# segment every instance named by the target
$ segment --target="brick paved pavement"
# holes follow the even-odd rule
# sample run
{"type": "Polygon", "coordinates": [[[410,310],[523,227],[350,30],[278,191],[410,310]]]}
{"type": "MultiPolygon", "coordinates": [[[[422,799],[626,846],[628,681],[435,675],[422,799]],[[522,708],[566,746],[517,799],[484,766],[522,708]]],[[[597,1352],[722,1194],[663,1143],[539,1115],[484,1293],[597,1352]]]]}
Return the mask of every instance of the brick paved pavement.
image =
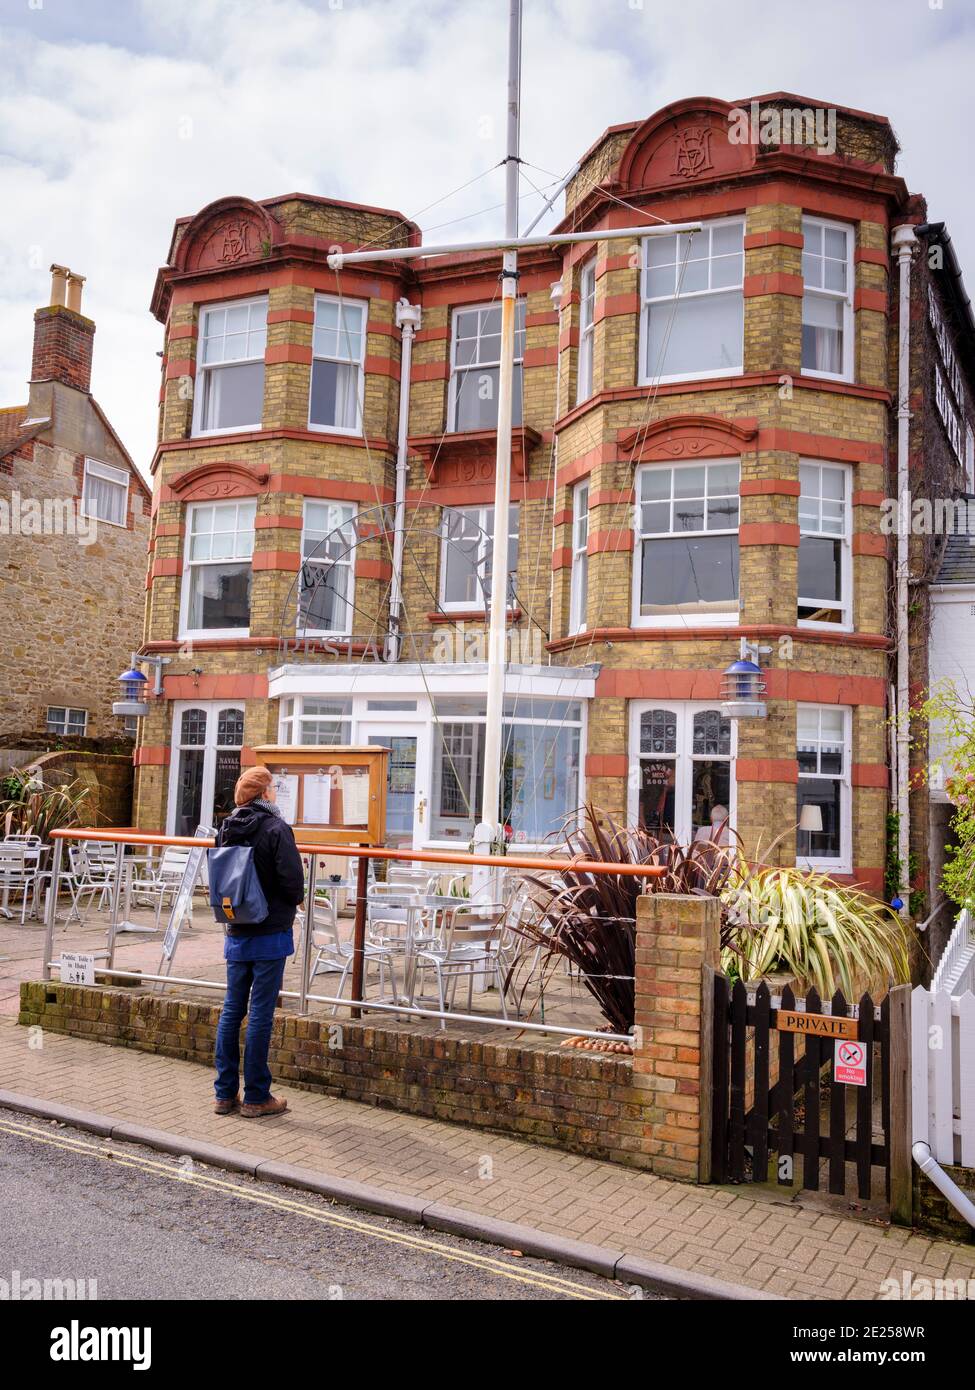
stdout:
{"type": "Polygon", "coordinates": [[[761,1190],[687,1186],[614,1165],[436,1121],[281,1087],[293,1108],[292,1115],[260,1124],[212,1115],[210,1074],[198,1065],[55,1034],[44,1034],[41,1048],[31,1048],[27,1030],[0,1016],[0,1087],[95,1110],[114,1117],[240,1148],[279,1160],[533,1226],[547,1232],[608,1245],[671,1265],[796,1298],[878,1298],[881,1279],[907,1271],[930,1278],[975,1279],[975,1246],[962,1246],[845,1215],[811,1194],[798,1201],[761,1190]]]}

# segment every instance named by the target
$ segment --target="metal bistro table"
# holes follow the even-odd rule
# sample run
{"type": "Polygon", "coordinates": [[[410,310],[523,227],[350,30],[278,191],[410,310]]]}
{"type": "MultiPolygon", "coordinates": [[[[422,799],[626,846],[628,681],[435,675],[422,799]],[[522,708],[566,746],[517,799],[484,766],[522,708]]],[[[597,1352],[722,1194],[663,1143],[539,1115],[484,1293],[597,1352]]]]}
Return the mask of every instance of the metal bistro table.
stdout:
{"type": "Polygon", "coordinates": [[[451,895],[424,893],[418,895],[389,893],[374,901],[379,905],[406,912],[406,932],[402,939],[404,950],[404,993],[399,1002],[410,1006],[413,1002],[415,983],[415,961],[418,948],[427,945],[436,940],[440,930],[437,920],[449,912],[459,910],[478,912],[481,905],[466,898],[451,895]],[[425,912],[430,914],[430,929],[419,933],[416,926],[419,915],[425,912]]]}

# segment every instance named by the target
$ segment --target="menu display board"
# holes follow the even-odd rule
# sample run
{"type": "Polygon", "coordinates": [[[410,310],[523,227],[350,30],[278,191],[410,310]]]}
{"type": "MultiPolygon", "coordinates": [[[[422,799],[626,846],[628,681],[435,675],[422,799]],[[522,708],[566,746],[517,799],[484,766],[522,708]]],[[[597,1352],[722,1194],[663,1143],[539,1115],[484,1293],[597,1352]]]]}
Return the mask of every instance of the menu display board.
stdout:
{"type": "Polygon", "coordinates": [[[380,846],[385,844],[389,749],[375,744],[364,747],[342,746],[265,745],[254,748],[258,762],[271,770],[281,814],[292,826],[299,844],[371,844],[380,846]]]}

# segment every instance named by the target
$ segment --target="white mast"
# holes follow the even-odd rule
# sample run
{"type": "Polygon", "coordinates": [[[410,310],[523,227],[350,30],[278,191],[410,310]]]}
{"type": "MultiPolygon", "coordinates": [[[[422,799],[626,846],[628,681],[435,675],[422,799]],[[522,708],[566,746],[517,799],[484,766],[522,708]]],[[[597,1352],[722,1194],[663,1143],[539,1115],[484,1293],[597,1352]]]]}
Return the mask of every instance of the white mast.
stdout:
{"type": "MultiPolygon", "coordinates": [[[[501,330],[491,588],[489,616],[487,695],[481,816],[483,826],[491,827],[492,837],[499,820],[501,776],[507,597],[508,541],[510,509],[511,446],[515,328],[517,293],[517,249],[504,250],[501,289],[501,330]]],[[[509,0],[509,28],[505,224],[505,237],[518,238],[521,47],[521,0],[509,0]]]]}

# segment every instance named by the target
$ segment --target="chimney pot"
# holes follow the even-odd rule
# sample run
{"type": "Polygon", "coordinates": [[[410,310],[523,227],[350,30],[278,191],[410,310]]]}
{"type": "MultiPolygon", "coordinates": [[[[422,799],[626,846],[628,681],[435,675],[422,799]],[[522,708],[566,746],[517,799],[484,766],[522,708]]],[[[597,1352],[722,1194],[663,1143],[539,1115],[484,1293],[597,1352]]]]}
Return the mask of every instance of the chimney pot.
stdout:
{"type": "Polygon", "coordinates": [[[68,268],[57,264],[52,264],[50,268],[52,278],[51,283],[50,305],[66,305],[67,280],[70,273],[68,268]]]}
{"type": "Polygon", "coordinates": [[[81,313],[81,306],[82,287],[85,282],[85,277],[69,271],[67,277],[67,307],[74,312],[81,313]]]}

